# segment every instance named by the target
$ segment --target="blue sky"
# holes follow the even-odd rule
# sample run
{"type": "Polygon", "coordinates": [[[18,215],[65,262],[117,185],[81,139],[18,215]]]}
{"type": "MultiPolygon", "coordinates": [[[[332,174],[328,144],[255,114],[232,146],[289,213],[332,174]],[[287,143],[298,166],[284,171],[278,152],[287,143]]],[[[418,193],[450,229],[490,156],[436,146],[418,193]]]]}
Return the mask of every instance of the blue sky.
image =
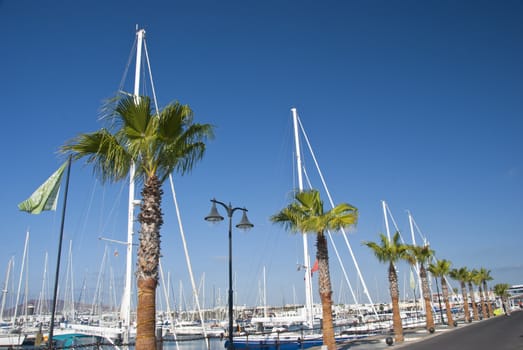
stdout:
{"type": "MultiPolygon", "coordinates": [[[[9,259],[14,255],[17,287],[26,230],[30,231],[29,260],[30,295],[37,296],[41,289],[45,251],[49,252],[49,275],[52,284],[61,211],[34,216],[17,211],[17,206],[62,163],[56,149],[76,134],[101,128],[98,118],[102,101],[116,94],[131,52],[137,24],[147,32],[147,45],[160,108],[175,100],[191,105],[197,122],[215,124],[216,138],[208,143],[207,157],[183,178],[175,174],[175,185],[196,282],[205,281],[206,305],[225,303],[227,286],[227,224],[212,226],[202,219],[209,213],[211,198],[248,208],[254,227],[249,233],[233,232],[236,303],[254,305],[259,301],[262,270],[266,268],[268,302],[272,304],[303,302],[303,272],[295,269],[303,261],[301,239],[270,223],[269,217],[289,203],[291,190],[296,187],[291,112],[296,106],[336,205],[345,201],[359,208],[359,223],[348,236],[373,300],[388,300],[386,269],[361,242],[377,239],[385,229],[381,201],[385,200],[406,240],[411,241],[406,210],[410,211],[439,258],[451,260],[454,267],[488,268],[497,283],[522,283],[521,224],[523,189],[523,3],[519,1],[167,1],[48,1],[4,0],[0,2],[0,27],[4,33],[1,47],[0,90],[3,108],[4,189],[1,203],[3,244],[0,249],[0,273],[4,274],[9,259]]],[[[116,288],[121,288],[124,265],[124,248],[98,240],[98,236],[126,240],[126,184],[101,185],[81,162],[72,167],[64,242],[64,262],[71,240],[76,290],[85,278],[92,299],[99,269],[114,272],[116,288]],[[109,252],[105,266],[101,266],[106,245],[109,252]]],[[[170,272],[173,296],[178,299],[180,280],[189,304],[190,286],[170,188],[164,187],[162,246],[164,270],[170,272]]],[[[351,302],[331,247],[331,264],[334,300],[351,302]]],[[[361,302],[365,302],[349,253],[339,235],[334,239],[361,302]]],[[[314,187],[321,188],[311,158],[304,157],[314,187]]],[[[400,280],[404,280],[408,269],[400,267],[400,280]]]]}

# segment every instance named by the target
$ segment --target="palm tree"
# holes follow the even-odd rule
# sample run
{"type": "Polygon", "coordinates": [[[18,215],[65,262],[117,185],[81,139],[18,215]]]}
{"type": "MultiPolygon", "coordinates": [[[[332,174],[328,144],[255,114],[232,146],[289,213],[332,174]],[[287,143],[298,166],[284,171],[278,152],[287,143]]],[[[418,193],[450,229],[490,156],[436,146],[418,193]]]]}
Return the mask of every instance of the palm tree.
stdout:
{"type": "Polygon", "coordinates": [[[407,260],[408,246],[400,242],[400,237],[399,232],[396,232],[390,241],[384,234],[380,234],[381,245],[375,242],[363,242],[363,244],[372,249],[374,254],[380,262],[389,263],[388,274],[389,286],[392,304],[393,314],[393,328],[396,342],[403,342],[404,340],[401,316],[400,317],[399,300],[399,289],[398,285],[397,272],[394,264],[401,260],[407,260]]]}
{"type": "Polygon", "coordinates": [[[448,285],[445,277],[449,274],[451,265],[450,261],[443,259],[441,260],[437,260],[435,264],[431,263],[428,268],[434,277],[440,277],[441,285],[442,289],[442,293],[446,309],[447,320],[448,326],[453,327],[455,326],[453,319],[452,312],[449,300],[448,285]]]}
{"type": "Polygon", "coordinates": [[[346,203],[340,204],[328,211],[324,211],[323,203],[317,190],[307,190],[309,191],[295,192],[293,202],[279,212],[271,216],[270,220],[274,223],[278,223],[282,225],[292,232],[311,233],[316,234],[316,245],[317,247],[316,258],[318,262],[319,282],[319,290],[322,307],[323,323],[323,343],[330,350],[336,349],[332,316],[332,292],[329,267],[327,239],[325,235],[327,231],[335,231],[355,225],[358,218],[358,213],[357,208],[346,203]]]}
{"type": "Polygon", "coordinates": [[[432,300],[428,282],[427,273],[425,266],[434,254],[434,250],[430,249],[429,245],[421,246],[409,245],[406,257],[406,260],[413,266],[419,263],[419,275],[421,280],[422,286],[422,292],[425,306],[426,314],[426,329],[432,332],[434,331],[434,322],[432,306],[432,300]]]}
{"type": "Polygon", "coordinates": [[[480,270],[474,269],[472,271],[472,282],[478,287],[478,291],[480,299],[480,308],[479,312],[481,313],[483,319],[486,317],[487,309],[486,305],[482,288],[482,276],[479,271],[480,270]]]}
{"type": "Polygon", "coordinates": [[[471,302],[473,310],[473,317],[475,321],[479,321],[479,315],[476,302],[475,299],[475,295],[473,287],[474,275],[474,271],[472,270],[467,270],[467,274],[465,280],[468,285],[469,295],[470,293],[471,302]]]}
{"type": "Polygon", "coordinates": [[[158,270],[160,254],[160,229],[163,223],[163,217],[161,209],[162,190],[161,185],[168,177],[175,170],[183,175],[191,170],[196,162],[202,159],[206,148],[204,141],[213,136],[213,127],[208,124],[193,124],[193,113],[189,106],[176,103],[169,104],[157,115],[152,112],[150,98],[121,97],[115,100],[113,104],[107,106],[108,114],[103,116],[110,126],[91,133],[81,134],[66,143],[60,150],[65,153],[71,153],[75,159],[86,157],[86,163],[93,165],[94,173],[104,182],[117,182],[125,179],[129,175],[131,164],[135,164],[136,170],[135,180],[143,184],[142,197],[138,219],[140,226],[136,276],[138,293],[136,350],[156,349],[155,335],[156,289],[158,282],[158,270]]]}
{"type": "Polygon", "coordinates": [[[465,281],[466,283],[468,271],[466,267],[465,267],[458,268],[460,269],[455,268],[451,270],[450,269],[449,276],[455,280],[459,281],[460,283],[461,290],[464,307],[465,321],[467,322],[471,322],[469,307],[467,294],[465,281]]]}
{"type": "Polygon", "coordinates": [[[491,303],[489,299],[487,284],[487,280],[488,281],[494,280],[490,274],[490,270],[488,270],[482,267],[481,269],[480,267],[479,273],[481,276],[481,278],[483,289],[485,296],[485,302],[487,303],[488,317],[487,315],[488,318],[493,315],[492,311],[492,307],[491,303]]]}
{"type": "Polygon", "coordinates": [[[507,300],[510,295],[511,294],[507,291],[510,287],[510,285],[505,283],[502,283],[494,285],[494,293],[500,297],[502,305],[503,310],[506,315],[510,315],[509,307],[508,309],[507,306],[507,300]]]}

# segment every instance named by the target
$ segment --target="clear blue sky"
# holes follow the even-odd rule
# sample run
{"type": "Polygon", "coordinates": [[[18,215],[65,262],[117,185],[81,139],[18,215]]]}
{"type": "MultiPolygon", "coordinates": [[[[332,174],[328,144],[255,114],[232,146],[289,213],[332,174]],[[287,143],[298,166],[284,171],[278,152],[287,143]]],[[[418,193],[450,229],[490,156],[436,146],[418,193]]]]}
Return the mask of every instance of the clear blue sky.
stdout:
{"type": "MultiPolygon", "coordinates": [[[[213,289],[225,304],[227,285],[227,222],[212,227],[202,219],[209,212],[211,198],[246,207],[255,226],[249,233],[235,231],[233,241],[237,304],[256,305],[264,265],[267,272],[268,303],[274,304],[303,302],[303,271],[296,272],[296,264],[302,262],[301,239],[270,223],[269,217],[289,203],[291,190],[296,187],[290,108],[297,108],[336,204],[347,201],[359,208],[360,218],[349,239],[374,300],[388,300],[386,270],[360,242],[376,239],[385,230],[381,201],[386,200],[406,240],[410,237],[406,210],[410,210],[438,257],[453,261],[453,267],[488,268],[495,280],[490,283],[523,283],[521,250],[523,202],[523,3],[519,1],[158,1],[52,1],[0,0],[0,26],[2,33],[0,68],[3,132],[2,244],[0,250],[0,276],[4,276],[9,258],[14,255],[19,272],[26,230],[30,230],[29,265],[31,296],[40,293],[45,251],[49,252],[49,275],[52,284],[61,211],[34,216],[17,211],[17,206],[62,163],[56,151],[70,137],[102,127],[97,119],[103,100],[113,96],[118,88],[134,41],[136,23],[144,29],[160,108],[175,99],[192,107],[196,122],[215,124],[216,139],[209,143],[206,158],[186,177],[175,176],[177,194],[196,280],[205,275],[206,306],[213,304],[213,289]]],[[[105,269],[113,268],[118,289],[122,286],[124,267],[124,248],[97,240],[101,236],[125,241],[127,189],[124,183],[102,187],[93,177],[90,169],[79,163],[73,165],[65,233],[63,262],[67,260],[68,244],[71,239],[76,290],[85,278],[92,297],[106,244],[110,252],[105,269]]],[[[180,280],[190,303],[189,281],[170,189],[165,185],[162,247],[164,270],[170,272],[174,296],[178,298],[180,280]]],[[[331,247],[331,268],[335,301],[351,301],[331,247]]],[[[347,249],[337,235],[336,243],[361,302],[365,302],[347,249]]],[[[316,188],[312,160],[305,160],[316,188]]],[[[400,277],[403,281],[407,270],[400,267],[400,277]]]]}

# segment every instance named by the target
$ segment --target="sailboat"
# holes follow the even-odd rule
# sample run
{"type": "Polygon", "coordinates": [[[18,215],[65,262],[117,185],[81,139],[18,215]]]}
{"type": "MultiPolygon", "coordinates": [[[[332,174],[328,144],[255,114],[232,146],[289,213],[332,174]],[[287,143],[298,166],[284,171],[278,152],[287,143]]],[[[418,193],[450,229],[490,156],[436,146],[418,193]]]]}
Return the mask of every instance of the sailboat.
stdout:
{"type": "Polygon", "coordinates": [[[6,300],[6,298],[8,291],[8,284],[11,271],[13,267],[14,261],[14,256],[9,260],[8,264],[5,281],[2,291],[2,298],[0,312],[0,347],[9,347],[18,346],[22,344],[26,336],[19,332],[17,333],[12,333],[11,323],[4,322],[3,317],[6,300]]]}
{"type": "MultiPolygon", "coordinates": [[[[19,324],[17,319],[21,288],[24,275],[24,267],[27,261],[27,254],[29,239],[29,232],[26,232],[24,247],[18,289],[16,296],[15,306],[12,318],[9,323],[3,321],[3,315],[5,304],[5,300],[7,293],[7,288],[10,272],[13,266],[14,262],[13,258],[9,260],[8,268],[3,292],[1,312],[0,317],[2,322],[2,326],[0,332],[0,347],[5,346],[20,346],[25,341],[26,336],[19,324]]],[[[23,323],[25,320],[25,316],[24,318],[23,323]]]]}

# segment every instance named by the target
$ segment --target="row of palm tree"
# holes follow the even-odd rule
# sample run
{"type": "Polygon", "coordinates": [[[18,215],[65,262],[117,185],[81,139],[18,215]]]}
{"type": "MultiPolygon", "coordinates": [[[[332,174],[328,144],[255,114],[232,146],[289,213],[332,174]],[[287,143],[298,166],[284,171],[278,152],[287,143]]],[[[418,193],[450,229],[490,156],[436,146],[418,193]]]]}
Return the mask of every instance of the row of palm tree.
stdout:
{"type": "MultiPolygon", "coordinates": [[[[85,158],[93,167],[95,173],[102,181],[117,182],[128,178],[132,164],[136,167],[135,179],[142,183],[142,196],[139,215],[140,231],[136,276],[138,292],[136,350],[156,349],[155,332],[156,288],[158,284],[158,274],[160,251],[160,229],[163,223],[163,214],[161,210],[162,183],[175,171],[183,175],[191,171],[194,165],[203,158],[206,148],[205,141],[213,137],[213,126],[209,124],[198,124],[193,122],[193,113],[189,106],[176,103],[170,104],[157,114],[153,112],[150,99],[146,97],[122,97],[107,109],[106,119],[108,127],[92,133],[81,134],[67,142],[60,151],[71,154],[75,160],[85,158]]],[[[330,277],[326,233],[355,225],[358,218],[358,208],[346,203],[340,204],[330,210],[325,211],[318,190],[296,191],[292,203],[271,217],[271,221],[282,225],[293,232],[316,234],[317,257],[319,269],[319,287],[323,317],[323,342],[329,350],[336,349],[332,317],[332,291],[330,277]]],[[[381,235],[381,243],[365,242],[374,252],[378,260],[389,263],[389,276],[390,290],[393,307],[393,324],[396,341],[403,341],[403,336],[399,306],[399,292],[395,264],[401,260],[420,265],[419,271],[427,316],[427,330],[434,327],[427,271],[440,278],[447,311],[447,322],[451,327],[453,323],[448,297],[448,287],[444,277],[449,275],[461,282],[463,297],[467,301],[465,283],[469,283],[469,293],[473,295],[472,282],[479,286],[483,315],[492,315],[490,303],[486,303],[482,292],[487,290],[486,282],[492,279],[488,270],[482,269],[469,271],[465,268],[450,271],[450,262],[443,260],[433,264],[429,263],[435,254],[428,246],[420,247],[401,244],[397,232],[390,242],[386,236],[381,235]]],[[[473,301],[474,318],[478,320],[478,312],[473,301]]]]}
{"type": "Polygon", "coordinates": [[[441,283],[443,301],[446,309],[446,322],[449,327],[455,327],[457,323],[453,319],[452,311],[449,299],[449,291],[446,277],[448,276],[460,282],[461,291],[464,305],[465,320],[471,323],[466,285],[472,302],[474,320],[479,320],[479,313],[488,318],[493,315],[491,303],[487,301],[488,297],[483,294],[488,292],[487,282],[493,279],[489,270],[483,268],[470,270],[466,267],[456,268],[451,269],[451,262],[445,259],[436,260],[434,251],[428,245],[422,246],[409,245],[400,242],[400,235],[397,231],[390,240],[386,235],[380,233],[380,242],[363,242],[363,244],[370,248],[380,262],[388,263],[388,274],[389,286],[392,304],[393,324],[393,329],[396,343],[404,340],[399,304],[399,291],[396,264],[400,261],[405,261],[414,267],[419,265],[419,277],[421,281],[426,317],[426,328],[430,333],[434,332],[434,318],[432,304],[432,297],[429,286],[428,271],[441,283]],[[479,312],[475,302],[473,284],[477,286],[480,299],[480,308],[479,312]]]}
{"type": "MultiPolygon", "coordinates": [[[[478,286],[481,312],[485,317],[493,316],[491,304],[486,302],[483,291],[487,291],[487,281],[491,281],[490,271],[483,268],[469,271],[466,267],[451,269],[451,262],[445,259],[435,260],[435,252],[428,245],[418,246],[400,243],[400,235],[397,231],[390,241],[386,235],[380,234],[381,243],[371,242],[364,242],[374,253],[380,262],[388,263],[388,274],[393,316],[393,328],[396,343],[404,340],[399,304],[399,291],[396,264],[400,261],[405,261],[414,266],[419,265],[419,274],[422,284],[422,291],[426,313],[426,329],[433,333],[435,327],[432,304],[432,297],[429,286],[428,272],[440,280],[447,317],[447,324],[450,328],[456,326],[452,313],[448,292],[447,275],[460,282],[464,304],[466,321],[470,321],[466,283],[469,283],[469,291],[472,300],[474,319],[479,321],[479,314],[474,298],[472,283],[478,286]]],[[[335,348],[335,340],[332,319],[332,291],[331,287],[326,236],[326,231],[335,230],[355,225],[358,217],[358,210],[349,204],[343,203],[328,211],[324,211],[323,203],[317,190],[295,191],[292,203],[270,218],[272,222],[281,224],[290,231],[296,233],[312,233],[316,235],[316,240],[317,249],[316,258],[319,264],[319,288],[323,317],[323,341],[329,350],[335,348]]]]}

